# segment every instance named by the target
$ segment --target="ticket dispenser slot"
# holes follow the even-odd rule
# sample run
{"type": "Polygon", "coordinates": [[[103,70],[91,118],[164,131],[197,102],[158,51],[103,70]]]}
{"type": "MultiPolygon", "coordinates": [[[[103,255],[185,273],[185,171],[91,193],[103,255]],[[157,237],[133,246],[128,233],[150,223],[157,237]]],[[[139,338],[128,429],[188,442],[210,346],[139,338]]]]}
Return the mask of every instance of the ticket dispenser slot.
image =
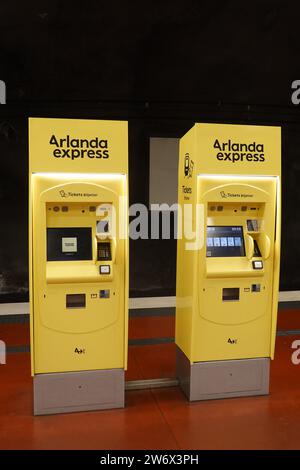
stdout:
{"type": "Polygon", "coordinates": [[[223,288],[222,291],[222,300],[225,301],[238,301],[239,299],[239,288],[223,288]]]}
{"type": "Polygon", "coordinates": [[[29,205],[30,211],[30,281],[32,373],[34,377],[34,414],[45,414],[107,408],[124,407],[124,372],[127,366],[128,280],[128,245],[127,228],[128,184],[127,123],[112,121],[85,121],[57,119],[30,119],[30,173],[29,177],[30,193],[29,205]],[[62,147],[69,153],[70,158],[58,158],[62,147]]]}
{"type": "Polygon", "coordinates": [[[111,249],[111,243],[109,242],[97,242],[97,260],[100,261],[110,261],[112,260],[111,249]]]}
{"type": "Polygon", "coordinates": [[[85,294],[67,294],[66,297],[66,308],[85,308],[86,306],[86,298],[85,294]]]}

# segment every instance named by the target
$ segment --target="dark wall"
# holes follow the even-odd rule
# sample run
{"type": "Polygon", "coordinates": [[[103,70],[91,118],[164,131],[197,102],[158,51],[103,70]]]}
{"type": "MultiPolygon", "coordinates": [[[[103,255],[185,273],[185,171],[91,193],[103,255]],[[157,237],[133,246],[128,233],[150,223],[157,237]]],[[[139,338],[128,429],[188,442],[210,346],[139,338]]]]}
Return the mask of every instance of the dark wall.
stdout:
{"type": "Polygon", "coordinates": [[[230,0],[217,1],[181,0],[113,0],[106,2],[97,0],[81,1],[38,0],[22,2],[15,0],[2,0],[0,22],[0,78],[7,81],[10,101],[70,101],[123,100],[127,101],[146,100],[204,102],[218,102],[256,104],[290,104],[289,86],[299,70],[299,4],[280,0],[254,0],[250,1],[230,0]]]}
{"type": "MultiPolygon", "coordinates": [[[[197,121],[281,125],[283,129],[283,228],[281,289],[300,289],[300,248],[299,243],[300,223],[297,213],[300,202],[299,175],[300,121],[299,108],[291,103],[291,81],[300,78],[298,28],[299,8],[294,3],[275,0],[245,2],[237,1],[135,1],[87,2],[31,1],[23,3],[15,0],[1,2],[0,30],[0,78],[7,84],[7,104],[0,106],[0,302],[26,299],[28,294],[27,227],[27,117],[32,116],[108,119],[129,119],[130,181],[130,202],[148,203],[149,173],[149,137],[181,137],[197,121]]],[[[176,240],[137,240],[130,243],[130,288],[132,296],[155,295],[171,295],[175,294],[176,240]]]]}

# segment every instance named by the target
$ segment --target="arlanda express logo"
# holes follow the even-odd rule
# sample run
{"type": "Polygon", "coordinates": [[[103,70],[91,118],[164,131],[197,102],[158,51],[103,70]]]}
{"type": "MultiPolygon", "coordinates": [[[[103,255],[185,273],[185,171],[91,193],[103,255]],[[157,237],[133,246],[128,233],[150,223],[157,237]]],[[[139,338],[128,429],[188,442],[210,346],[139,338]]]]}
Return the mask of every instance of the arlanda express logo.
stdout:
{"type": "Polygon", "coordinates": [[[264,144],[258,143],[254,141],[248,144],[246,143],[232,142],[230,138],[227,142],[223,142],[217,139],[214,142],[213,148],[217,149],[216,158],[220,161],[226,161],[234,163],[247,161],[248,162],[265,162],[265,157],[264,144]]]}
{"type": "Polygon", "coordinates": [[[108,140],[97,137],[90,139],[84,139],[72,138],[69,134],[64,138],[60,138],[53,134],[50,139],[49,142],[53,149],[52,155],[56,158],[68,158],[72,160],[80,158],[88,158],[92,159],[97,158],[101,158],[105,159],[109,158],[109,149],[108,140]]]}

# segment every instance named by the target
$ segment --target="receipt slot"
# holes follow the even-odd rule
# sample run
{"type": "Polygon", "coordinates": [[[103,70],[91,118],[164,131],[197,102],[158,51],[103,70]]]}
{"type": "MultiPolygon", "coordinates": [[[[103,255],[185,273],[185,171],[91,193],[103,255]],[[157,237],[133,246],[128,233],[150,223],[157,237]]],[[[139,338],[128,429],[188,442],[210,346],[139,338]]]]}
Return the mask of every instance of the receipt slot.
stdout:
{"type": "Polygon", "coordinates": [[[179,201],[185,219],[184,205],[191,205],[191,221],[194,232],[198,226],[201,237],[192,249],[190,241],[185,235],[178,241],[177,262],[176,349],[177,353],[177,374],[181,386],[190,401],[195,400],[265,394],[269,393],[269,364],[274,355],[278,297],[280,250],[280,185],[281,135],[280,128],[236,125],[197,124],[180,140],[179,201]],[[186,155],[194,162],[193,173],[188,179],[186,169],[186,155]]]}
{"type": "Polygon", "coordinates": [[[34,384],[34,415],[120,407],[124,407],[124,373],[127,363],[128,279],[128,227],[127,222],[128,200],[128,134],[126,122],[53,119],[41,119],[31,118],[29,122],[29,206],[30,300],[32,372],[34,384]]]}

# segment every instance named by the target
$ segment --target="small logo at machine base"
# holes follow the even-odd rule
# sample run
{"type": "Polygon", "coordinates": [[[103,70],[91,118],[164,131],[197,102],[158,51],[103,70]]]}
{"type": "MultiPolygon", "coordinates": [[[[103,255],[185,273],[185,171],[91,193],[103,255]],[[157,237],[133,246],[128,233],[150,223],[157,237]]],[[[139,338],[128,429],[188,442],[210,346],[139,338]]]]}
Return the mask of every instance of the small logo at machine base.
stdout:
{"type": "Polygon", "coordinates": [[[85,354],[86,350],[82,348],[78,348],[76,347],[74,351],[75,353],[81,355],[81,354],[85,354]]]}
{"type": "Polygon", "coordinates": [[[228,339],[227,343],[232,344],[237,344],[237,339],[233,339],[229,338],[228,339]]]}

